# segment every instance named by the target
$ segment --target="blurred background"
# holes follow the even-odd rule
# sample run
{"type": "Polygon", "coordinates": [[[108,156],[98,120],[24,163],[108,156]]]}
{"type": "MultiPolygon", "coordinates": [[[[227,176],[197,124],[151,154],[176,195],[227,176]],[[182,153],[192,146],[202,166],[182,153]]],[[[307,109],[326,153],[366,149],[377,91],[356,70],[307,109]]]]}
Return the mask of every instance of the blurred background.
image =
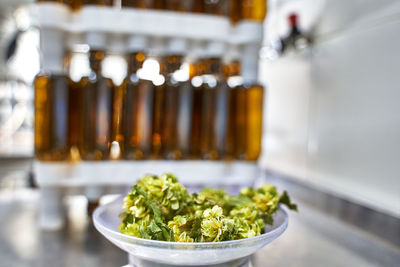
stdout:
{"type": "Polygon", "coordinates": [[[128,258],[95,232],[88,216],[97,205],[126,190],[142,173],[171,171],[179,174],[186,185],[198,188],[207,185],[223,186],[235,191],[238,187],[270,182],[290,191],[300,207],[300,214],[290,214],[293,222],[283,237],[253,257],[253,266],[397,266],[400,261],[400,179],[398,163],[400,159],[399,65],[400,57],[400,2],[395,0],[373,1],[318,0],[166,1],[67,1],[0,0],[0,266],[97,266],[123,266],[128,258]],[[157,29],[157,21],[167,21],[176,30],[157,29]],[[187,29],[177,30],[179,22],[187,22],[187,29]]]}

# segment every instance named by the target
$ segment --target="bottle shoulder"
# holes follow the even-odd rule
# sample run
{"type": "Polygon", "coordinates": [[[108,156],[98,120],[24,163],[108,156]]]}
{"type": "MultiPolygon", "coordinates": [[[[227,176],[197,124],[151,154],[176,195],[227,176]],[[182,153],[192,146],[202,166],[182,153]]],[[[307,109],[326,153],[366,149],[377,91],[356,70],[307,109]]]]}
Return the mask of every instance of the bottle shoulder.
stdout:
{"type": "Polygon", "coordinates": [[[264,90],[264,86],[262,84],[258,83],[244,83],[243,86],[246,89],[260,90],[264,90]]]}

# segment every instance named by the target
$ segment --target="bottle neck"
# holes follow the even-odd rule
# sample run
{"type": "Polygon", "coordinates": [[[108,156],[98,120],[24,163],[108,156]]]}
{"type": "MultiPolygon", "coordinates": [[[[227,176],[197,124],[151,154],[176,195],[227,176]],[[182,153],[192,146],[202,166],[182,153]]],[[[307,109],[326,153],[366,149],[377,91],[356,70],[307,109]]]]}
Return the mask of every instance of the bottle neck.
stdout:
{"type": "Polygon", "coordinates": [[[228,63],[229,64],[224,65],[223,70],[224,68],[224,75],[226,79],[227,79],[231,77],[240,76],[240,74],[241,64],[239,60],[234,60],[228,63]]]}
{"type": "Polygon", "coordinates": [[[203,75],[214,75],[219,76],[223,74],[223,66],[221,58],[211,57],[213,58],[207,58],[203,59],[202,63],[204,64],[203,75]]]}
{"type": "Polygon", "coordinates": [[[259,45],[257,44],[248,44],[243,47],[241,62],[241,75],[243,79],[243,83],[248,84],[250,84],[257,83],[258,79],[258,61],[259,45]]]}
{"type": "Polygon", "coordinates": [[[185,58],[181,55],[167,55],[160,60],[160,73],[165,76],[167,76],[172,74],[179,69],[183,63],[183,59],[185,58]]]}
{"type": "Polygon", "coordinates": [[[62,32],[57,30],[51,29],[40,29],[40,38],[41,60],[41,71],[45,73],[58,74],[65,74],[64,60],[65,50],[64,41],[64,36],[62,32]]]}
{"type": "Polygon", "coordinates": [[[229,87],[234,88],[243,84],[243,79],[240,74],[241,70],[241,64],[239,60],[234,60],[224,66],[224,77],[229,87]]]}
{"type": "Polygon", "coordinates": [[[63,58],[63,66],[64,72],[68,74],[68,76],[71,76],[71,63],[74,52],[70,50],[68,50],[65,54],[63,58]]]}
{"type": "Polygon", "coordinates": [[[187,1],[173,0],[169,0],[165,1],[165,8],[166,10],[182,12],[186,10],[185,9],[184,3],[187,1]]]}
{"type": "Polygon", "coordinates": [[[89,64],[91,72],[93,72],[97,74],[101,74],[102,68],[102,62],[105,56],[105,52],[100,50],[90,50],[89,53],[89,64]]]}
{"type": "Polygon", "coordinates": [[[207,15],[208,14],[223,16],[228,16],[229,12],[229,0],[205,0],[204,3],[204,11],[207,15]]]}
{"type": "Polygon", "coordinates": [[[129,53],[127,57],[128,65],[128,75],[136,74],[138,70],[142,68],[143,66],[143,64],[146,59],[147,55],[143,52],[132,52],[134,53],[129,53]]]}

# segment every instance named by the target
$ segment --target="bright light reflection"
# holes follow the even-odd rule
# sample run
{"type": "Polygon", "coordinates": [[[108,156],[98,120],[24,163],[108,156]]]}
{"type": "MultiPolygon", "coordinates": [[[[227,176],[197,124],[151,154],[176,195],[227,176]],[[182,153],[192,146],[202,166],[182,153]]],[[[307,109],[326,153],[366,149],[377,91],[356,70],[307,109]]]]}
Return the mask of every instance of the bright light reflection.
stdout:
{"type": "Polygon", "coordinates": [[[160,66],[157,60],[153,59],[146,59],[143,64],[143,65],[142,69],[139,69],[137,73],[139,77],[139,78],[152,81],[155,82],[156,79],[159,82],[161,78],[157,76],[159,76],[160,66]]]}

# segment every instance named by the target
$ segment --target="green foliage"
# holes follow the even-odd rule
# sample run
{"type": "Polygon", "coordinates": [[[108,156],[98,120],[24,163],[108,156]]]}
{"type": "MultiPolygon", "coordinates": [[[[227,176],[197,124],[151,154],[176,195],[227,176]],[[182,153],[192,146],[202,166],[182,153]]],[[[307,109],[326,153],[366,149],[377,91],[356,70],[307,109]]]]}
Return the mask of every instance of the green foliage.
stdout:
{"type": "Polygon", "coordinates": [[[125,197],[123,206],[124,212],[120,214],[121,221],[120,231],[125,234],[137,237],[156,240],[183,242],[212,242],[233,240],[252,237],[262,234],[266,224],[273,224],[273,215],[279,208],[279,204],[284,204],[290,209],[297,210],[297,206],[291,202],[286,190],[280,196],[275,187],[267,184],[259,188],[243,188],[238,196],[228,195],[224,189],[205,188],[200,193],[188,194],[186,188],[182,186],[173,174],[165,174],[159,177],[151,175],[147,175],[140,179],[137,184],[132,187],[132,191],[125,197]]]}

